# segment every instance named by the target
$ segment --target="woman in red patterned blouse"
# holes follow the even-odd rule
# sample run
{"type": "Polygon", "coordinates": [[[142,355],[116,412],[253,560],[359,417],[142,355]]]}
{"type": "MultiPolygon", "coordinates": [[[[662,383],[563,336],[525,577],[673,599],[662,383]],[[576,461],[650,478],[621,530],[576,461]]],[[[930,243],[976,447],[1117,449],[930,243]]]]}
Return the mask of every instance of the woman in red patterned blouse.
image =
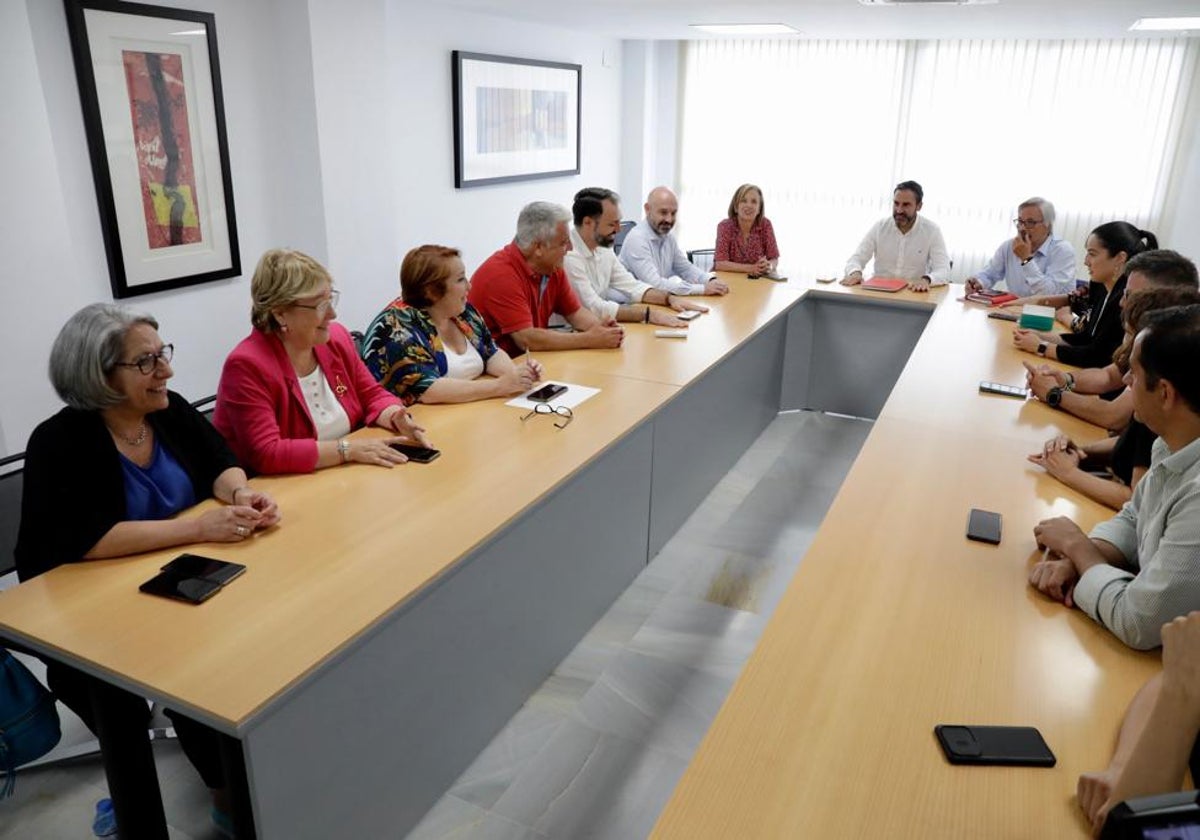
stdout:
{"type": "Polygon", "coordinates": [[[733,271],[759,275],[774,271],[778,261],[779,253],[771,223],[764,215],[764,203],[761,190],[753,184],[743,184],[736,191],[729,205],[728,218],[718,224],[713,269],[719,271],[733,271]]]}

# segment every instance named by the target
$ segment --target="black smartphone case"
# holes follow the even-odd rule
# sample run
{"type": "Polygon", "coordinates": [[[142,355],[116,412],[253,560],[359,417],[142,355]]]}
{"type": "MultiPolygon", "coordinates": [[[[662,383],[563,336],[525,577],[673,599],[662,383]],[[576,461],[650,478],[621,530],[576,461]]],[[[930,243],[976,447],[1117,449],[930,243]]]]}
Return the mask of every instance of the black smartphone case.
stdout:
{"type": "Polygon", "coordinates": [[[1056,762],[1056,758],[1037,729],[1032,727],[1008,726],[985,726],[937,725],[934,731],[940,745],[948,760],[954,764],[995,765],[1053,767],[1056,762]]]}

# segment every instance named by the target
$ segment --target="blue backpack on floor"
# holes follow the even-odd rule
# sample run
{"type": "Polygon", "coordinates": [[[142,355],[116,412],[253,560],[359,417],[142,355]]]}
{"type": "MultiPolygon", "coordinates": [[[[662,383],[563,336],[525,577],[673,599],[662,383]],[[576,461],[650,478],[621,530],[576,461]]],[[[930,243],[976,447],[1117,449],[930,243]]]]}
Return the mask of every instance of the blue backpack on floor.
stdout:
{"type": "Polygon", "coordinates": [[[7,650],[0,647],[0,771],[5,775],[0,787],[0,799],[10,796],[14,790],[16,769],[48,753],[59,741],[61,736],[59,719],[54,698],[32,673],[7,650]]]}

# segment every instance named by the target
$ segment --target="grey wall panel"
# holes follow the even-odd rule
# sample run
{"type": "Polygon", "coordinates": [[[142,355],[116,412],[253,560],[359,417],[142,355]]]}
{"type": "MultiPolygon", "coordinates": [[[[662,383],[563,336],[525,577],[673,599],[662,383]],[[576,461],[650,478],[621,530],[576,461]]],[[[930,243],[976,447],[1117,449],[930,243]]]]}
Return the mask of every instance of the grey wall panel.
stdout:
{"type": "MultiPolygon", "coordinates": [[[[807,395],[802,404],[789,406],[876,419],[932,314],[932,308],[905,302],[831,296],[810,293],[801,305],[810,310],[809,370],[807,376],[807,395]]],[[[792,362],[788,367],[794,374],[797,362],[792,362]]],[[[789,398],[795,400],[799,395],[789,390],[789,398]]],[[[805,343],[800,335],[797,341],[798,349],[805,343]]],[[[805,326],[802,318],[795,325],[805,326]]]]}
{"type": "MultiPolygon", "coordinates": [[[[636,430],[502,535],[470,556],[457,570],[298,688],[244,738],[259,838],[400,837],[416,823],[644,567],[647,554],[652,432],[648,425],[636,430]]],[[[396,550],[420,551],[419,539],[396,550]]]]}
{"type": "Polygon", "coordinates": [[[737,352],[690,385],[659,412],[654,421],[654,478],[651,505],[649,556],[654,556],[778,413],[787,318],[780,317],[766,327],[737,352]]]}

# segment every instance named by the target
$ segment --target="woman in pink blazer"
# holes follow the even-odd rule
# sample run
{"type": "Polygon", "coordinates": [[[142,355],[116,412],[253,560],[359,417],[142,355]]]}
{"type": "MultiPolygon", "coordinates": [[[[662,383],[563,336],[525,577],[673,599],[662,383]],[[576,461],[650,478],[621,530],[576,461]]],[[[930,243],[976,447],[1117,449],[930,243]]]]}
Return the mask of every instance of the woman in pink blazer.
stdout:
{"type": "Polygon", "coordinates": [[[260,474],[299,473],[354,461],[390,467],[407,459],[388,445],[397,442],[427,446],[423,428],[415,424],[398,398],[381,388],[364,366],[346,329],[335,323],[338,295],[327,270],[312,258],[295,250],[273,249],[262,255],[252,281],[252,333],[237,345],[226,360],[220,380],[213,421],[243,465],[260,474]],[[350,432],[368,424],[395,432],[395,437],[348,438],[350,432]]]}

